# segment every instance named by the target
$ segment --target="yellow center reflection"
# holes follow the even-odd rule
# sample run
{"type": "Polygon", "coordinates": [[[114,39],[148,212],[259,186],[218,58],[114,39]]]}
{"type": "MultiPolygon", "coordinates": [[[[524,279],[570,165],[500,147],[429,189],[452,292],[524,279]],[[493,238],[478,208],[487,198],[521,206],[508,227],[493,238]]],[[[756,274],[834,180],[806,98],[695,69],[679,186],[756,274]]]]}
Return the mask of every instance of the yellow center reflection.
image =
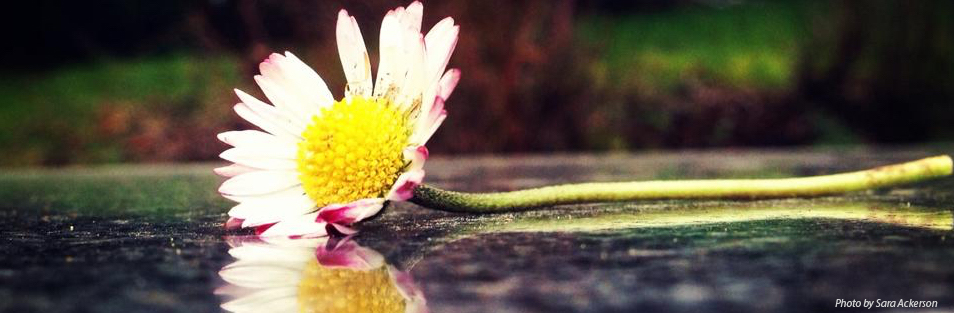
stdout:
{"type": "Polygon", "coordinates": [[[396,287],[392,282],[386,266],[382,266],[376,269],[365,271],[342,268],[335,268],[323,267],[315,260],[311,260],[305,269],[298,291],[298,297],[300,312],[334,312],[338,313],[361,312],[404,312],[406,303],[396,287]]]}

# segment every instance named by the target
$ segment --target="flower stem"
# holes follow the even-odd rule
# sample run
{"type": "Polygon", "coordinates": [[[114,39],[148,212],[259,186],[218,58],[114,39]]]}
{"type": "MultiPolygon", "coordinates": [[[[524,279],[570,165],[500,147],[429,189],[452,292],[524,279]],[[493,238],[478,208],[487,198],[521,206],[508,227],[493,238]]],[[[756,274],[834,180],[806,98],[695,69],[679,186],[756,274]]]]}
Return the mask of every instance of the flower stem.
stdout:
{"type": "Polygon", "coordinates": [[[467,213],[495,213],[524,210],[539,207],[564,204],[661,199],[748,199],[821,196],[910,183],[946,176],[952,174],[952,159],[948,156],[942,155],[909,162],[885,166],[867,170],[840,174],[778,179],[729,179],[586,183],[551,186],[506,192],[484,193],[467,193],[444,190],[422,184],[414,189],[411,202],[437,210],[467,213]]]}

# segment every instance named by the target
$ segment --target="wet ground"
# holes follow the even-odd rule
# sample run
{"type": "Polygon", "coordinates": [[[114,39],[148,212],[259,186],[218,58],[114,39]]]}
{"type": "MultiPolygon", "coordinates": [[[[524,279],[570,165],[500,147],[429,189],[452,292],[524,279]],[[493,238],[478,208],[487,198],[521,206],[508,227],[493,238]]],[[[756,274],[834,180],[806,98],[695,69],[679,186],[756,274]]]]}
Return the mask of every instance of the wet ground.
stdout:
{"type": "MultiPolygon", "coordinates": [[[[574,312],[869,311],[864,309],[836,308],[837,300],[937,301],[937,308],[872,308],[882,312],[954,312],[954,178],[907,186],[825,198],[751,201],[660,201],[563,206],[527,212],[485,216],[468,216],[430,211],[410,204],[391,205],[384,214],[361,225],[352,241],[384,257],[389,273],[409,273],[432,312],[574,312]]],[[[227,232],[221,227],[230,204],[214,192],[220,180],[209,173],[214,164],[175,166],[158,165],[2,171],[0,184],[0,312],[220,312],[222,304],[235,300],[234,282],[224,280],[219,271],[236,261],[238,243],[246,232],[227,232]]],[[[954,151],[950,147],[931,148],[768,151],[726,151],[642,154],[435,158],[427,162],[427,182],[444,188],[467,191],[506,190],[565,182],[693,178],[778,177],[819,174],[860,169],[954,151]]],[[[265,304],[249,311],[279,312],[284,304],[319,303],[303,287],[317,275],[274,276],[292,287],[285,296],[257,300],[265,304]]],[[[353,281],[323,278],[316,283],[337,286],[391,290],[370,280],[353,281]]],[[[257,281],[273,275],[266,269],[250,274],[257,281]]]]}

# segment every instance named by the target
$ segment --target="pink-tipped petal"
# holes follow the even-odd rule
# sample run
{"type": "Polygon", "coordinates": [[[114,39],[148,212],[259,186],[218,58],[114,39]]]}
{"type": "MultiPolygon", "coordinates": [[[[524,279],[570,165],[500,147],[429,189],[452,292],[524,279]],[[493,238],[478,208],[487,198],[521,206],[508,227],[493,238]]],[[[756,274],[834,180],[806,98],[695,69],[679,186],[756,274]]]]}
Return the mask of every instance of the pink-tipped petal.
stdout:
{"type": "Polygon", "coordinates": [[[426,299],[421,289],[414,281],[410,273],[398,270],[392,266],[388,266],[389,275],[400,293],[405,300],[406,304],[405,313],[427,313],[430,311],[427,307],[426,299]]]}
{"type": "Polygon", "coordinates": [[[456,45],[459,27],[453,24],[453,19],[448,17],[438,23],[429,31],[425,37],[426,54],[424,84],[424,90],[421,107],[423,112],[427,112],[431,110],[434,97],[442,94],[440,89],[443,87],[439,84],[442,74],[448,63],[452,53],[456,45]]]}
{"type": "Polygon", "coordinates": [[[228,195],[246,196],[251,195],[262,195],[287,189],[300,184],[297,173],[292,171],[255,171],[235,176],[225,181],[218,189],[220,193],[228,195]]]}
{"type": "Polygon", "coordinates": [[[429,150],[425,147],[427,146],[419,146],[414,150],[416,151],[416,155],[420,157],[420,162],[426,161],[426,160],[429,156],[429,150]]]}
{"type": "Polygon", "coordinates": [[[316,254],[317,260],[322,266],[336,268],[345,268],[357,270],[372,270],[383,266],[385,263],[384,257],[379,253],[373,250],[361,246],[349,239],[344,239],[343,242],[330,249],[321,248],[317,249],[316,254]]]}
{"type": "Polygon", "coordinates": [[[395,184],[389,192],[387,199],[395,201],[403,201],[413,197],[413,191],[423,180],[425,173],[423,169],[418,169],[414,170],[411,170],[404,173],[398,178],[395,184]]]}
{"type": "Polygon", "coordinates": [[[255,234],[260,236],[269,229],[277,223],[270,223],[261,225],[255,227],[255,234]]]}
{"type": "Polygon", "coordinates": [[[223,227],[228,230],[233,230],[241,228],[241,227],[243,220],[240,218],[230,217],[226,222],[223,227]]]}
{"type": "Polygon", "coordinates": [[[317,217],[318,220],[323,222],[344,225],[349,225],[358,222],[379,212],[383,206],[384,199],[380,198],[375,198],[371,199],[364,199],[346,204],[335,204],[329,205],[321,209],[317,217]]]}
{"type": "Polygon", "coordinates": [[[437,93],[431,102],[424,101],[422,108],[423,112],[418,118],[414,131],[411,142],[417,144],[425,144],[436,131],[440,124],[446,116],[447,112],[444,108],[445,102],[454,90],[460,78],[460,70],[456,69],[449,69],[441,78],[438,84],[432,88],[432,90],[425,94],[425,98],[437,93]]]}
{"type": "Polygon", "coordinates": [[[290,116],[301,122],[307,122],[310,117],[318,112],[319,108],[325,105],[329,105],[334,101],[333,97],[322,79],[316,73],[293,54],[286,52],[285,56],[274,52],[264,61],[259,66],[261,74],[255,77],[256,81],[275,106],[290,116]]]}
{"type": "Polygon", "coordinates": [[[349,236],[357,233],[357,230],[353,228],[346,226],[338,224],[333,223],[328,225],[334,228],[334,230],[343,235],[349,236]]]}
{"type": "Polygon", "coordinates": [[[423,168],[425,162],[429,156],[429,150],[424,146],[408,146],[403,151],[404,160],[411,161],[407,168],[407,171],[411,171],[418,170],[423,168]]]}

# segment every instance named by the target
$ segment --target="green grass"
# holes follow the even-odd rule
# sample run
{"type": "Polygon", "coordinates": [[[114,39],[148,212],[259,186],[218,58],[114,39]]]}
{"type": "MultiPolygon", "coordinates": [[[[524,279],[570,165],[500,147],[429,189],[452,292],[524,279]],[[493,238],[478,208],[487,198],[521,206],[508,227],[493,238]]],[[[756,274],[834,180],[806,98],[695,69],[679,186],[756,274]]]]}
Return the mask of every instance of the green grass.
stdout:
{"type": "Polygon", "coordinates": [[[577,30],[580,40],[603,51],[593,68],[594,74],[605,83],[630,88],[634,85],[654,93],[668,93],[688,79],[698,79],[738,88],[782,88],[790,86],[798,60],[799,48],[809,34],[811,5],[798,2],[780,2],[762,3],[757,2],[723,8],[692,6],[648,14],[616,16],[588,16],[581,21],[577,30]]]}
{"type": "Polygon", "coordinates": [[[210,58],[193,55],[178,54],[162,56],[155,56],[126,60],[111,60],[77,65],[48,72],[24,74],[8,74],[0,78],[0,143],[6,151],[0,155],[0,164],[21,165],[57,163],[49,156],[75,152],[70,162],[105,162],[122,160],[123,150],[119,143],[102,134],[97,122],[106,109],[134,112],[138,110],[172,112],[178,115],[187,115],[201,108],[211,96],[210,85],[234,85],[238,75],[238,61],[228,55],[210,58]]]}
{"type": "Polygon", "coordinates": [[[113,165],[82,167],[70,167],[58,169],[13,169],[0,174],[0,199],[4,199],[2,207],[6,214],[18,214],[33,215],[39,212],[44,214],[99,217],[164,216],[192,217],[223,212],[233,203],[221,197],[215,190],[222,179],[212,174],[212,164],[191,164],[187,165],[113,165]]]}

